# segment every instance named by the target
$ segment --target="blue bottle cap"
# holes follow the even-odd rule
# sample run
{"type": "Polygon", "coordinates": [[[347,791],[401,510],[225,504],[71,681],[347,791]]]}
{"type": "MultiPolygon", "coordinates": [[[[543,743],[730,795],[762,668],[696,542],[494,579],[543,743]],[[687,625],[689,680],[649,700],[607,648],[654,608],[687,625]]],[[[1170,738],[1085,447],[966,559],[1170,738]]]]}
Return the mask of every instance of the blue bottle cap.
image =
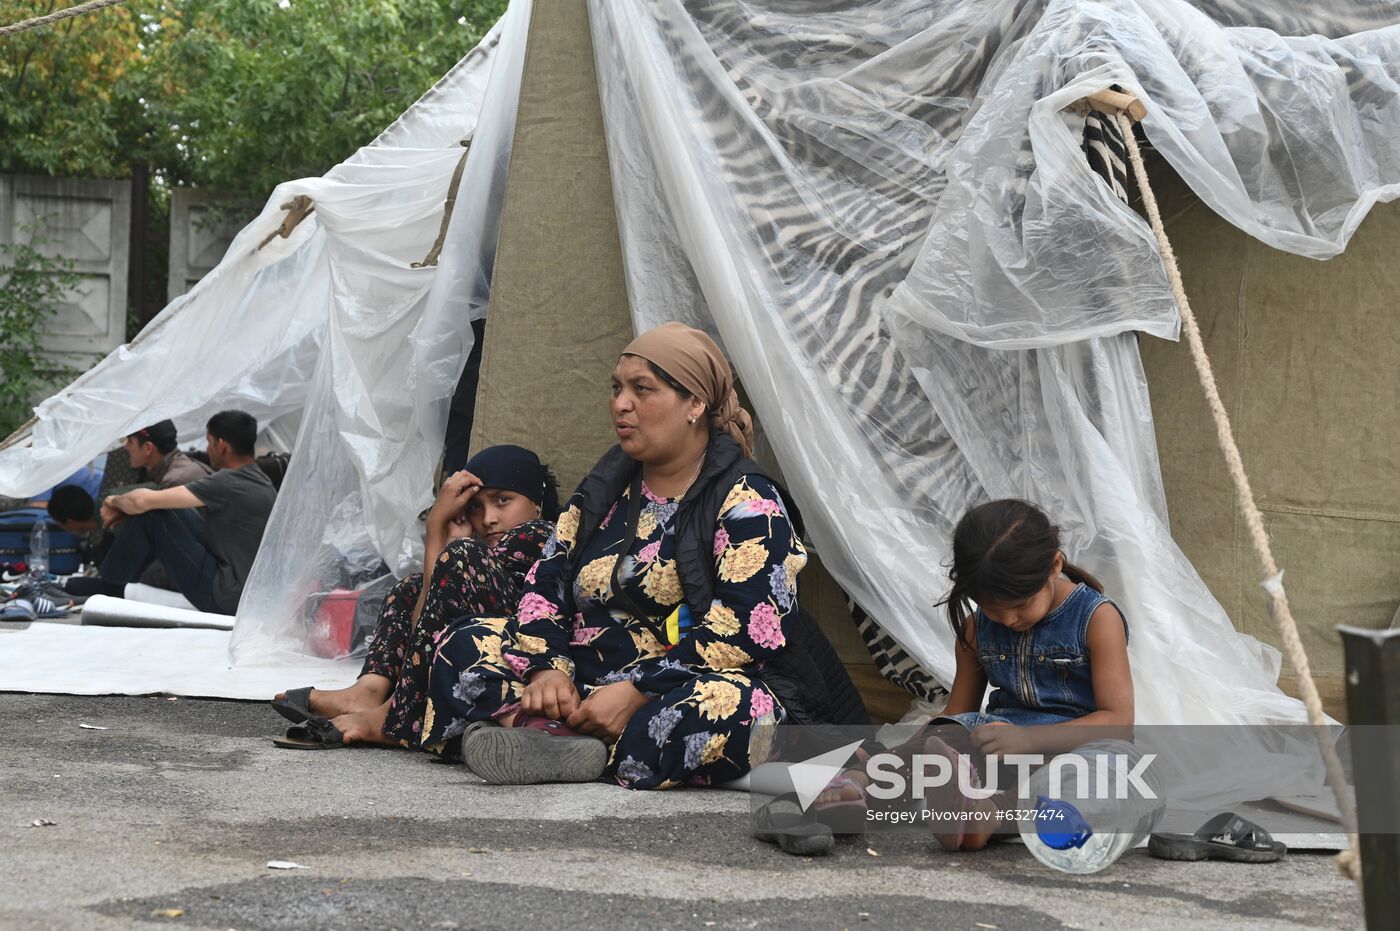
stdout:
{"type": "Polygon", "coordinates": [[[1037,802],[1036,834],[1047,847],[1058,850],[1080,848],[1093,835],[1093,831],[1076,807],[1070,803],[1039,796],[1037,802]]]}

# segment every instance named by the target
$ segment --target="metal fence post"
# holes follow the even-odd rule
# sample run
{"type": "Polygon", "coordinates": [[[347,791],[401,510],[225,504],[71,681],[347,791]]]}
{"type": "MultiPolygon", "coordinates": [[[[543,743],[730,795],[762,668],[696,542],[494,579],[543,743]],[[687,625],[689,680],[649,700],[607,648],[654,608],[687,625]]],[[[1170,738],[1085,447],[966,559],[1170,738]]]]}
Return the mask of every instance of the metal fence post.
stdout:
{"type": "Polygon", "coordinates": [[[1400,906],[1400,741],[1395,735],[1400,729],[1400,630],[1373,630],[1338,626],[1344,645],[1349,725],[1354,728],[1351,739],[1353,779],[1356,791],[1366,922],[1369,929],[1393,928],[1400,906]]]}

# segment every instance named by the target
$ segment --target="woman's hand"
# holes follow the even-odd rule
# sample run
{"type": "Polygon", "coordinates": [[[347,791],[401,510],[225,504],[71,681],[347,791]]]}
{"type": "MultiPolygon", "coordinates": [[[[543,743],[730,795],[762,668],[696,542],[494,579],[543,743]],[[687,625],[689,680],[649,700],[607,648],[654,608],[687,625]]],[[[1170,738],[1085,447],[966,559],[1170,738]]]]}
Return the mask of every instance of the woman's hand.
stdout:
{"type": "Polygon", "coordinates": [[[599,687],[590,694],[567,719],[566,724],[578,731],[598,738],[610,744],[617,740],[636,711],[648,702],[649,698],[629,681],[622,681],[599,687]]]}
{"type": "Polygon", "coordinates": [[[574,714],[580,706],[579,694],[570,676],[556,669],[542,669],[531,674],[521,696],[521,708],[525,713],[545,717],[551,720],[562,721],[574,714]]]}

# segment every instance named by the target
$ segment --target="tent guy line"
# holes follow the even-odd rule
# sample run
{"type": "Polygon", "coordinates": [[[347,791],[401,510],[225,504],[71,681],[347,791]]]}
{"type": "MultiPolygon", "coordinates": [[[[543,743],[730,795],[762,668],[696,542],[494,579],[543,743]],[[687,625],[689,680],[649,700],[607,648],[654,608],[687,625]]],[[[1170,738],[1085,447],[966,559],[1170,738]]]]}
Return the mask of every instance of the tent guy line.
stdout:
{"type": "Polygon", "coordinates": [[[1244,514],[1254,549],[1266,579],[1262,584],[1271,599],[1271,615],[1278,627],[1287,657],[1298,675],[1307,712],[1351,846],[1337,855],[1338,868],[1353,881],[1361,882],[1358,829],[1355,804],[1311,670],[1311,665],[1292,614],[1259,508],[1251,488],[1241,452],[1222,400],[1198,324],[1185,291],[1180,269],[1165,229],[1132,124],[1146,117],[1146,110],[1137,99],[1118,94],[1112,99],[1091,102],[1094,106],[1111,108],[1120,127],[1152,230],[1155,234],[1187,336],[1188,348],[1215,425],[1219,445],[1227,463],[1236,494],[1236,503],[1244,514]]]}

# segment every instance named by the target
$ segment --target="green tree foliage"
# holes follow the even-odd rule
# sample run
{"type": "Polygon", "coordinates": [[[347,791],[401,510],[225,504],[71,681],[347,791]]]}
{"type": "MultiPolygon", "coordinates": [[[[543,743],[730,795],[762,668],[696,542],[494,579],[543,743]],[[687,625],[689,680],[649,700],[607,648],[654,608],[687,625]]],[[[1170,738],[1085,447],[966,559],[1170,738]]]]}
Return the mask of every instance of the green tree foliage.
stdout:
{"type": "Polygon", "coordinates": [[[155,72],[167,76],[172,92],[152,97],[159,121],[177,135],[178,178],[225,190],[265,194],[281,180],[320,174],[372,139],[473,46],[504,10],[504,0],[289,0],[284,7],[275,0],[196,0],[179,6],[153,61],[155,72]]]}
{"type": "MultiPolygon", "coordinates": [[[[322,173],[372,139],[470,49],[503,13],[507,0],[131,0],[127,4],[23,34],[0,44],[0,171],[98,177],[126,177],[133,163],[150,164],[159,185],[196,184],[260,200],[280,181],[322,173]]],[[[0,21],[9,22],[52,11],[60,0],[0,0],[0,21]]]]}
{"type": "Polygon", "coordinates": [[[44,248],[49,243],[36,225],[21,227],[17,241],[0,243],[0,437],[7,436],[29,419],[32,400],[77,374],[75,370],[53,363],[41,354],[41,326],[59,307],[64,297],[78,287],[79,278],[70,261],[49,255],[44,248]]]}
{"type": "MultiPolygon", "coordinates": [[[[141,22],[132,12],[120,10],[78,17],[0,40],[0,172],[99,177],[122,177],[129,173],[128,165],[143,154],[132,144],[147,120],[133,109],[142,77],[141,22]]],[[[23,2],[0,0],[0,22],[5,24],[55,11],[59,1],[23,2]]]]}
{"type": "MultiPolygon", "coordinates": [[[[130,178],[133,166],[146,165],[151,181],[145,271],[149,298],[163,294],[170,189],[181,184],[218,190],[228,201],[259,204],[283,181],[322,174],[376,136],[474,46],[504,12],[508,0],[131,0],[124,4],[0,40],[0,173],[106,178],[130,178]]],[[[0,0],[0,24],[9,24],[70,5],[77,0],[0,0]]],[[[160,304],[131,308],[131,333],[160,304]]],[[[15,256],[0,253],[0,274],[15,256]]],[[[13,233],[0,229],[0,243],[13,233]]]]}

